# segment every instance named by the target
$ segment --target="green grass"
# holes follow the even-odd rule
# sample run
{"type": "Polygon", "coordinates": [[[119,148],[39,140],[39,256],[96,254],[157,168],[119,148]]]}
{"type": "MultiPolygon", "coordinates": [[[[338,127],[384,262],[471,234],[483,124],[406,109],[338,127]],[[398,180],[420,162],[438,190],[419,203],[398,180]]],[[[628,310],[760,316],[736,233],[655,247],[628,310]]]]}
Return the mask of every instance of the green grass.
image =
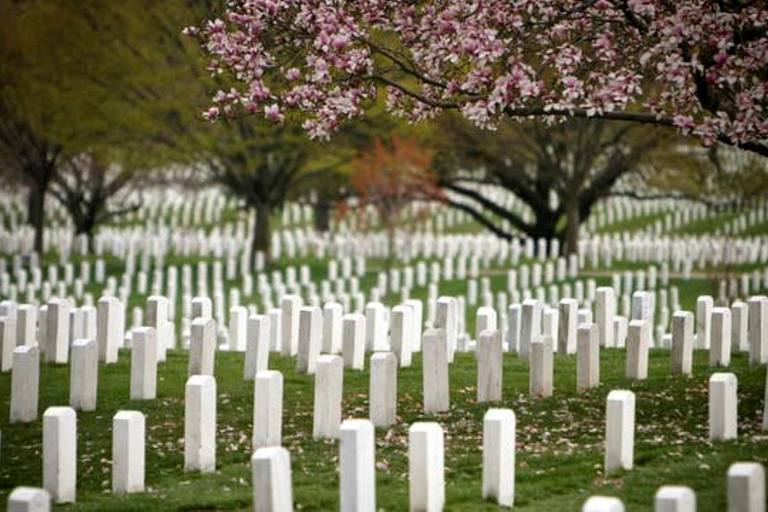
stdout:
{"type": "MultiPolygon", "coordinates": [[[[711,443],[707,440],[707,378],[715,370],[708,368],[706,351],[696,352],[693,378],[670,376],[668,351],[651,351],[649,378],[646,382],[628,382],[623,375],[624,351],[616,349],[601,352],[601,386],[581,396],[575,392],[576,362],[573,356],[555,358],[555,396],[545,400],[528,398],[528,363],[508,354],[504,361],[504,401],[491,406],[512,408],[517,416],[516,507],[525,510],[577,510],[589,494],[619,495],[631,510],[648,510],[657,487],[666,484],[689,485],[696,491],[700,510],[725,510],[727,465],[737,460],[768,462],[767,433],[759,430],[766,367],[750,367],[744,354],[736,354],[730,368],[739,378],[739,441],[711,443]],[[605,395],[616,388],[632,389],[637,395],[637,420],[634,470],[607,477],[602,473],[605,395]]],[[[216,368],[218,395],[216,474],[204,475],[183,472],[183,401],[187,359],[186,353],[173,350],[159,370],[158,399],[144,402],[129,400],[129,353],[122,351],[119,364],[100,367],[98,411],[78,414],[78,504],[71,508],[79,510],[169,510],[248,509],[251,505],[251,484],[249,467],[253,384],[242,381],[243,354],[218,352],[216,368]],[[140,410],[147,415],[147,492],[117,499],[110,494],[111,417],[121,409],[140,410]]],[[[476,365],[472,354],[459,354],[450,369],[451,411],[440,415],[423,415],[420,356],[412,367],[399,371],[398,426],[377,431],[377,505],[387,510],[406,510],[408,501],[407,460],[407,426],[416,421],[439,421],[445,431],[445,452],[447,509],[452,510],[496,509],[480,499],[482,417],[489,406],[475,401],[476,365]]],[[[283,444],[291,451],[295,504],[303,510],[332,510],[338,507],[337,441],[312,441],[313,378],[294,374],[294,360],[273,356],[269,365],[285,375],[283,444]]],[[[41,486],[41,420],[25,425],[7,424],[11,378],[6,373],[0,377],[0,426],[2,430],[2,471],[0,475],[0,502],[4,503],[10,490],[19,485],[41,486]]],[[[43,365],[40,386],[40,417],[47,406],[68,404],[68,367],[43,365]]],[[[345,371],[343,417],[367,417],[368,372],[345,371]]]]}

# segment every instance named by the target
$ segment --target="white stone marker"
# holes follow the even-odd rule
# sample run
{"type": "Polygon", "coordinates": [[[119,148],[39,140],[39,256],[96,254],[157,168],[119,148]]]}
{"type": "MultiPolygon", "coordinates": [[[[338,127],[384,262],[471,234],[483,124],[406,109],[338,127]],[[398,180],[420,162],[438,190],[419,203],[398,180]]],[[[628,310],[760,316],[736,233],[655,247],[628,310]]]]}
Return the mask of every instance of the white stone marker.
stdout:
{"type": "Polygon", "coordinates": [[[409,307],[413,310],[412,321],[413,331],[411,339],[413,343],[412,350],[414,352],[419,352],[423,349],[421,348],[422,340],[423,316],[423,304],[421,300],[413,299],[409,299],[402,304],[409,307]]]}
{"type": "Polygon", "coordinates": [[[210,473],[215,471],[216,457],[216,412],[217,408],[216,381],[212,376],[204,375],[196,375],[189,378],[186,385],[184,426],[185,436],[184,471],[199,471],[203,473],[210,473]]]}
{"type": "Polygon", "coordinates": [[[23,304],[18,307],[16,314],[17,330],[17,346],[35,346],[37,341],[36,330],[38,311],[37,306],[30,304],[23,304]]]}
{"type": "Polygon", "coordinates": [[[10,423],[28,423],[37,420],[39,383],[39,351],[37,347],[25,346],[18,346],[13,353],[13,359],[11,383],[10,423]]]}
{"type": "Polygon", "coordinates": [[[673,316],[672,337],[671,372],[674,374],[681,374],[690,375],[692,371],[693,353],[693,316],[690,312],[684,311],[676,311],[673,316]]]}
{"type": "Polygon", "coordinates": [[[281,445],[282,433],[283,393],[283,374],[277,371],[261,370],[255,374],[253,426],[253,450],[264,447],[281,445]]]}
{"type": "Polygon", "coordinates": [[[152,327],[155,331],[155,343],[157,362],[164,362],[166,359],[166,353],[167,349],[171,344],[171,332],[169,328],[169,324],[170,304],[167,298],[162,296],[150,296],[147,300],[145,319],[145,326],[152,327]]]}
{"type": "Polygon", "coordinates": [[[45,348],[46,361],[64,365],[68,362],[69,352],[70,310],[70,305],[68,300],[55,298],[49,302],[46,317],[47,326],[46,328],[47,344],[45,348]]]}
{"type": "Polygon", "coordinates": [[[768,299],[764,296],[751,297],[748,301],[748,319],[749,327],[748,331],[750,358],[750,364],[755,365],[768,363],[768,299]]]}
{"type": "Polygon", "coordinates": [[[515,485],[515,454],[516,432],[516,418],[514,412],[509,409],[489,409],[484,416],[483,432],[482,496],[484,500],[493,499],[501,506],[512,507],[514,503],[515,485]]]}
{"type": "Polygon", "coordinates": [[[458,308],[458,300],[454,297],[440,297],[437,302],[437,310],[435,323],[435,327],[443,330],[445,334],[446,354],[448,363],[452,363],[458,340],[459,315],[458,308]]]}
{"type": "Polygon", "coordinates": [[[247,335],[246,350],[244,368],[244,380],[248,381],[253,380],[258,372],[267,370],[269,362],[270,344],[271,335],[270,330],[270,318],[266,315],[254,315],[248,318],[247,329],[247,335]]]}
{"type": "MultiPolygon", "coordinates": [[[[409,429],[409,509],[413,512],[435,512],[442,511],[445,503],[444,472],[444,447],[443,430],[438,423],[430,422],[416,422],[409,429]]],[[[425,332],[425,342],[428,337],[425,332]]]]}
{"type": "Polygon", "coordinates": [[[291,468],[290,455],[287,449],[279,446],[259,448],[251,458],[254,510],[256,512],[293,512],[293,502],[291,468]]]}
{"type": "Polygon", "coordinates": [[[342,414],[343,380],[343,360],[340,356],[328,355],[320,355],[317,360],[314,386],[313,439],[327,438],[332,439],[338,438],[342,414]]]}
{"type": "Polygon", "coordinates": [[[43,418],[43,486],[50,494],[55,503],[74,503],[76,496],[77,443],[76,424],[76,414],[73,408],[66,407],[49,407],[45,412],[43,418]]]}
{"type": "Polygon", "coordinates": [[[475,340],[479,340],[481,333],[487,330],[498,330],[498,322],[496,310],[490,307],[480,307],[477,312],[475,330],[475,340]]]}
{"type": "Polygon", "coordinates": [[[648,337],[644,335],[643,331],[649,326],[645,320],[631,320],[627,333],[625,371],[626,378],[636,380],[647,380],[649,348],[647,344],[648,337]]]}
{"type": "Polygon", "coordinates": [[[340,511],[345,512],[376,512],[375,461],[375,443],[374,426],[372,422],[364,419],[349,419],[342,423],[340,429],[340,444],[339,448],[340,472],[340,511]]]}
{"type": "Polygon", "coordinates": [[[731,312],[730,308],[724,307],[713,308],[711,315],[710,336],[710,366],[729,366],[731,355],[731,312]]]}
{"type": "Polygon", "coordinates": [[[599,287],[596,291],[596,314],[597,334],[600,347],[611,348],[615,346],[613,335],[613,319],[616,314],[616,300],[613,287],[599,287]]]}
{"type": "Polygon", "coordinates": [[[519,352],[520,337],[521,333],[522,313],[522,306],[519,304],[511,304],[508,309],[505,346],[506,351],[517,353],[519,352]]]}
{"type": "Polygon", "coordinates": [[[99,354],[99,360],[104,363],[109,364],[117,363],[118,359],[118,348],[123,345],[125,326],[125,316],[123,304],[117,297],[103,297],[98,300],[97,315],[97,342],[99,354]]]}
{"type": "Polygon", "coordinates": [[[766,508],[765,477],[764,467],[760,463],[746,462],[733,463],[729,468],[727,473],[728,485],[728,512],[765,512],[766,508]]]}
{"type": "Polygon", "coordinates": [[[698,296],[696,304],[696,325],[695,346],[699,349],[709,349],[711,340],[711,318],[713,306],[713,298],[710,296],[698,296]]]}
{"type": "Polygon", "coordinates": [[[501,339],[501,334],[499,330],[494,329],[480,332],[478,336],[477,347],[477,403],[502,401],[502,381],[503,353],[501,339]]]}
{"type": "Polygon", "coordinates": [[[323,311],[323,329],[322,352],[328,354],[339,354],[342,349],[342,326],[343,308],[341,304],[334,302],[324,304],[323,311]]]}
{"type": "Polygon", "coordinates": [[[369,399],[370,409],[369,414],[371,423],[377,427],[386,427],[396,423],[397,409],[397,359],[393,353],[385,352],[372,354],[370,362],[369,399]]]}
{"type": "Polygon", "coordinates": [[[731,337],[732,345],[732,352],[745,352],[749,351],[748,324],[748,305],[740,301],[735,301],[731,307],[732,331],[731,337]]]}
{"type": "Polygon", "coordinates": [[[559,304],[560,318],[560,328],[558,334],[558,354],[574,354],[577,350],[577,330],[578,326],[577,322],[578,302],[574,299],[566,298],[560,300],[559,304]]]}
{"type": "Polygon", "coordinates": [[[709,378],[709,440],[722,440],[735,439],[737,435],[737,377],[731,373],[715,373],[709,378]]]}
{"type": "Polygon", "coordinates": [[[578,330],[577,369],[577,392],[583,392],[599,385],[600,379],[600,365],[599,354],[600,346],[598,336],[598,326],[593,323],[579,325],[578,330]]]}
{"type": "Polygon", "coordinates": [[[77,410],[92,411],[96,409],[97,401],[98,375],[98,347],[94,340],[81,339],[74,341],[72,348],[72,356],[70,366],[70,396],[69,403],[71,407],[77,410]]]}
{"type": "Polygon", "coordinates": [[[316,361],[321,352],[322,334],[322,313],[319,307],[310,306],[300,308],[299,317],[299,325],[298,352],[296,364],[296,373],[303,374],[314,374],[316,366],[316,361]]]}
{"type": "Polygon", "coordinates": [[[282,356],[295,356],[298,351],[299,312],[302,301],[300,297],[295,295],[285,295],[281,301],[281,332],[282,336],[281,349],[282,356]]]}
{"type": "Polygon", "coordinates": [[[191,300],[191,317],[193,320],[197,318],[212,318],[212,303],[210,297],[196,297],[191,300]]]}
{"type": "Polygon", "coordinates": [[[345,366],[356,370],[363,370],[365,363],[365,325],[366,321],[364,315],[357,313],[344,315],[342,322],[343,330],[343,346],[342,350],[345,366]]]}
{"type": "Polygon", "coordinates": [[[522,318],[519,354],[522,359],[528,359],[530,351],[530,347],[532,343],[539,341],[541,322],[541,308],[539,302],[533,299],[528,299],[523,302],[522,309],[522,318]]]}
{"type": "MultiPolygon", "coordinates": [[[[615,316],[613,325],[614,333],[614,342],[617,348],[625,348],[628,330],[627,318],[622,316],[615,316]]],[[[646,342],[650,341],[650,334],[645,335],[646,342]]]]}
{"type": "Polygon", "coordinates": [[[112,492],[116,494],[144,492],[145,479],[145,417],[140,411],[120,411],[113,417],[112,458],[113,462],[112,469],[112,492]]]}
{"type": "Polygon", "coordinates": [[[535,342],[530,345],[529,378],[529,396],[545,398],[552,396],[553,390],[553,360],[552,339],[548,336],[543,336],[539,341],[535,342]]]}
{"type": "Polygon", "coordinates": [[[591,496],[584,504],[582,508],[582,512],[624,512],[625,508],[622,501],[618,498],[601,496],[591,496]]]}
{"type": "Polygon", "coordinates": [[[445,329],[429,329],[425,332],[422,346],[423,352],[423,396],[425,413],[443,412],[450,409],[449,378],[447,352],[448,350],[445,329]]]}
{"type": "Polygon", "coordinates": [[[157,363],[156,332],[154,328],[148,327],[133,329],[131,356],[131,372],[130,399],[135,400],[151,400],[156,398],[157,386],[157,363]]]}
{"type": "Polygon", "coordinates": [[[238,306],[230,308],[228,338],[228,346],[230,351],[242,352],[246,350],[248,311],[244,306],[238,306]]]}
{"type": "Polygon", "coordinates": [[[662,486],[656,493],[654,499],[654,512],[696,512],[696,500],[695,493],[689,487],[681,486],[662,486]]]}
{"type": "Polygon", "coordinates": [[[609,473],[621,469],[632,469],[633,465],[634,436],[635,424],[635,396],[633,392],[626,390],[613,390],[607,396],[606,419],[605,473],[609,473]]]}
{"type": "Polygon", "coordinates": [[[632,294],[631,301],[631,315],[630,320],[645,320],[648,325],[647,335],[649,336],[648,345],[650,347],[654,346],[650,337],[653,333],[654,329],[654,310],[652,302],[653,297],[651,293],[644,291],[637,291],[632,294]]]}
{"type": "Polygon", "coordinates": [[[14,489],[9,496],[7,506],[7,512],[49,512],[51,509],[51,496],[46,490],[38,488],[26,487],[21,486],[14,489]]]}
{"type": "Polygon", "coordinates": [[[413,335],[416,329],[414,327],[413,308],[407,306],[399,305],[392,309],[390,320],[391,340],[391,348],[397,357],[400,367],[407,367],[411,366],[412,358],[412,352],[414,344],[413,339],[413,335]]]}
{"type": "Polygon", "coordinates": [[[11,370],[13,365],[13,353],[16,347],[16,326],[15,319],[10,317],[0,317],[0,371],[7,372],[11,370]]]}
{"type": "Polygon", "coordinates": [[[365,307],[365,344],[366,350],[371,352],[376,351],[387,351],[387,328],[385,320],[385,308],[383,304],[379,302],[370,302],[365,307]]]}
{"type": "Polygon", "coordinates": [[[207,375],[214,376],[216,344],[217,344],[216,322],[212,318],[198,317],[192,321],[190,332],[190,340],[188,370],[188,376],[201,375],[207,375]]]}

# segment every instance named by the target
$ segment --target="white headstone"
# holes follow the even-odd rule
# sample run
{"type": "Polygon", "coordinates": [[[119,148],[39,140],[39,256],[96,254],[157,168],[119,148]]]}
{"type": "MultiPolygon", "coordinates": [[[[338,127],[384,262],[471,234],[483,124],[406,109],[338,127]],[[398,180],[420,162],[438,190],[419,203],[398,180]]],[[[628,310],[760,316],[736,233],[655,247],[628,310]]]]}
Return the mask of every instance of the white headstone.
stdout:
{"type": "Polygon", "coordinates": [[[191,325],[188,370],[188,377],[196,375],[205,375],[214,376],[216,347],[217,343],[216,323],[214,319],[209,317],[198,317],[193,320],[191,325]]]}
{"type": "Polygon", "coordinates": [[[414,327],[413,308],[401,305],[392,309],[390,320],[391,332],[391,348],[397,357],[398,362],[401,367],[410,367],[412,358],[412,352],[414,345],[413,337],[416,330],[414,327]]]}
{"type": "Polygon", "coordinates": [[[265,315],[254,315],[248,318],[247,329],[247,335],[246,350],[244,368],[244,380],[253,380],[258,372],[268,370],[271,336],[270,329],[271,325],[270,318],[265,315]]]}
{"type": "Polygon", "coordinates": [[[298,351],[296,366],[296,372],[301,373],[312,374],[315,372],[316,360],[320,356],[322,339],[322,313],[319,307],[310,306],[300,308],[299,317],[299,328],[298,351]]]}
{"type": "Polygon", "coordinates": [[[690,312],[684,311],[676,311],[673,316],[672,339],[671,370],[673,374],[683,374],[690,375],[692,371],[693,353],[693,316],[690,312]]]}
{"type": "Polygon", "coordinates": [[[553,390],[553,358],[552,339],[548,336],[543,336],[540,340],[530,344],[529,378],[529,394],[533,397],[539,397],[544,398],[552,396],[553,390]]]}
{"type": "Polygon", "coordinates": [[[484,416],[483,433],[482,496],[484,500],[494,499],[501,506],[511,507],[514,505],[515,483],[516,419],[514,412],[508,409],[489,409],[484,416]]]}
{"type": "Polygon", "coordinates": [[[344,315],[342,322],[343,333],[342,348],[344,364],[348,368],[359,370],[363,370],[365,362],[365,327],[366,319],[362,314],[356,313],[344,315]]]}
{"type": "Polygon", "coordinates": [[[281,331],[282,335],[281,352],[283,356],[295,356],[298,351],[299,312],[302,302],[300,297],[293,295],[287,295],[282,298],[281,303],[281,331]]]}
{"type": "Polygon", "coordinates": [[[261,370],[255,373],[253,427],[253,445],[254,449],[271,446],[280,446],[282,437],[283,391],[283,376],[279,371],[261,370]]]}
{"type": "MultiPolygon", "coordinates": [[[[409,450],[408,454],[409,466],[410,511],[416,511],[437,512],[442,510],[445,504],[444,461],[444,448],[443,431],[438,423],[428,422],[416,422],[409,429],[409,450]]],[[[425,342],[428,337],[425,332],[425,342]]]]}
{"type": "Polygon", "coordinates": [[[375,444],[374,425],[370,421],[362,419],[348,419],[341,424],[340,431],[339,459],[340,463],[340,511],[345,512],[375,512],[376,508],[375,465],[375,444]]]}
{"type": "Polygon", "coordinates": [[[38,488],[26,487],[16,487],[9,495],[7,506],[7,512],[49,512],[51,509],[51,496],[46,490],[38,488]]]}
{"type": "Polygon", "coordinates": [[[125,315],[123,305],[121,301],[115,297],[101,297],[98,302],[97,325],[97,342],[99,354],[99,360],[107,364],[117,363],[118,359],[118,348],[123,345],[125,326],[125,315]]]}
{"type": "Polygon", "coordinates": [[[341,304],[334,302],[324,304],[323,313],[323,329],[322,352],[328,354],[337,354],[341,352],[342,348],[342,324],[343,308],[341,304]]]}
{"type": "Polygon", "coordinates": [[[654,512],[696,512],[696,500],[695,493],[689,487],[681,486],[662,486],[656,493],[654,499],[654,512]]]}
{"type": "Polygon", "coordinates": [[[18,346],[13,353],[13,359],[11,383],[10,423],[28,423],[37,420],[39,381],[39,351],[37,347],[27,346],[18,346]]]}
{"type": "Polygon", "coordinates": [[[157,382],[157,354],[155,329],[148,327],[133,329],[131,356],[131,367],[130,396],[131,400],[150,400],[156,398],[157,382]]]}
{"type": "Polygon", "coordinates": [[[210,473],[215,471],[216,459],[216,414],[217,406],[216,381],[211,375],[196,375],[189,378],[186,385],[185,398],[184,435],[184,471],[199,471],[203,473],[210,473]]]}
{"type": "Polygon", "coordinates": [[[328,355],[322,355],[317,358],[314,388],[313,439],[324,438],[338,438],[342,414],[343,380],[343,360],[340,356],[328,355]]]}
{"type": "Polygon", "coordinates": [[[145,468],[145,416],[139,411],[119,411],[113,418],[112,453],[112,492],[116,494],[129,493],[144,492],[145,468]]]}
{"type": "Polygon", "coordinates": [[[735,439],[737,435],[737,377],[731,373],[714,373],[709,380],[709,440],[722,440],[735,439]]]}
{"type": "Polygon", "coordinates": [[[768,299],[764,296],[751,297],[748,301],[748,318],[749,326],[748,331],[750,358],[750,364],[755,365],[768,363],[768,299]]]}
{"type": "Polygon", "coordinates": [[[760,463],[748,462],[737,462],[730,466],[727,473],[728,487],[728,512],[765,512],[766,508],[765,475],[764,467],[760,463]]]}
{"type": "Polygon", "coordinates": [[[446,412],[450,407],[448,367],[448,350],[445,329],[429,329],[425,332],[422,346],[423,356],[422,370],[423,374],[424,413],[446,412]]]}
{"type": "Polygon", "coordinates": [[[70,366],[70,406],[76,410],[91,411],[96,410],[98,379],[98,349],[95,340],[80,339],[74,341],[72,348],[72,354],[70,366]]]}
{"type": "Polygon", "coordinates": [[[635,418],[635,396],[633,392],[625,390],[614,390],[609,393],[607,398],[606,419],[605,472],[609,473],[621,469],[632,469],[633,465],[635,418]]]}
{"type": "Polygon", "coordinates": [[[477,344],[477,403],[502,401],[502,379],[503,355],[500,330],[490,329],[479,333],[477,344]]]}
{"type": "Polygon", "coordinates": [[[260,448],[253,454],[251,460],[253,487],[254,512],[293,512],[293,500],[290,455],[287,449],[279,446],[260,448]]]}
{"type": "Polygon", "coordinates": [[[76,416],[74,409],[67,407],[49,407],[45,412],[43,418],[43,486],[50,494],[55,503],[74,503],[76,496],[77,447],[76,416]]]}
{"type": "Polygon", "coordinates": [[[397,359],[393,353],[385,352],[372,354],[370,362],[369,400],[370,408],[370,421],[377,427],[386,427],[396,423],[397,407],[397,359]]]}
{"type": "Polygon", "coordinates": [[[627,336],[626,348],[625,374],[628,379],[639,380],[643,380],[647,379],[648,369],[648,362],[649,348],[647,344],[648,337],[642,332],[649,327],[645,320],[632,320],[629,325],[627,336]]]}

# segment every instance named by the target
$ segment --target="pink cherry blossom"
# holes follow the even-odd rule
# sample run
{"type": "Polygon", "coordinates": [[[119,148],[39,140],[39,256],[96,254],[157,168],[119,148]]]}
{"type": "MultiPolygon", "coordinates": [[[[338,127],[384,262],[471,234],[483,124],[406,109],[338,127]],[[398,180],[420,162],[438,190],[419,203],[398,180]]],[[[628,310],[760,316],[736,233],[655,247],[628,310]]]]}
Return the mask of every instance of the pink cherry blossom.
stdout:
{"type": "Polygon", "coordinates": [[[502,117],[554,116],[591,116],[666,124],[699,136],[707,144],[718,141],[741,146],[768,155],[768,105],[765,72],[768,62],[768,6],[760,2],[713,2],[702,0],[453,0],[422,2],[406,0],[368,0],[356,2],[333,2],[326,0],[230,0],[223,16],[184,30],[199,40],[208,57],[212,75],[226,74],[235,86],[235,92],[217,93],[204,117],[215,121],[223,112],[261,113],[280,120],[288,111],[295,112],[312,138],[326,138],[349,119],[363,115],[380,91],[386,94],[386,104],[391,113],[416,121],[428,119],[445,109],[456,109],[479,126],[493,129],[502,117]]]}

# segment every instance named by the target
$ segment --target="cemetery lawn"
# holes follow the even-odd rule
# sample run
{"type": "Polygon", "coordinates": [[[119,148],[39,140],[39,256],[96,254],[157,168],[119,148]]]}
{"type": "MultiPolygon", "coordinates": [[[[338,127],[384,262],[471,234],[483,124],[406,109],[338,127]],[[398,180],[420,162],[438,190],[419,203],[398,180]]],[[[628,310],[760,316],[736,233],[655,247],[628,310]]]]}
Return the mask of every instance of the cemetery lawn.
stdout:
{"type": "MultiPolygon", "coordinates": [[[[726,509],[726,471],[730,463],[741,460],[768,463],[768,433],[760,430],[766,366],[750,367],[745,354],[735,354],[730,368],[738,377],[739,415],[739,441],[710,443],[708,439],[708,378],[715,370],[708,368],[708,352],[696,350],[693,378],[669,375],[669,350],[651,350],[648,381],[632,383],[624,378],[624,350],[601,350],[601,386],[583,395],[576,394],[576,361],[574,356],[555,356],[555,396],[541,400],[528,398],[528,364],[513,355],[504,355],[503,402],[491,406],[512,408],[517,415],[516,509],[541,511],[578,510],[590,494],[619,495],[630,510],[650,510],[656,488],[666,484],[688,485],[696,491],[699,511],[720,511],[726,509]],[[613,389],[632,389],[636,394],[635,469],[606,477],[603,471],[604,410],[606,394],[613,389]]],[[[121,350],[119,364],[100,367],[98,411],[78,413],[78,441],[77,510],[155,510],[250,509],[252,500],[250,467],[253,383],[242,381],[243,353],[218,352],[216,362],[218,392],[217,439],[217,473],[204,475],[183,473],[184,388],[187,376],[187,352],[170,350],[167,362],[159,366],[157,400],[144,402],[129,400],[130,353],[121,350]],[[120,409],[140,410],[147,414],[146,493],[122,497],[111,496],[111,451],[112,417],[120,409]]],[[[489,405],[475,403],[476,366],[473,354],[459,354],[450,369],[451,409],[447,414],[426,415],[421,412],[421,359],[417,354],[412,367],[399,371],[398,426],[377,430],[377,506],[387,510],[408,510],[407,429],[415,421],[438,421],[444,427],[447,510],[491,510],[497,507],[481,501],[481,474],[482,418],[489,405]]],[[[291,451],[295,507],[304,510],[338,510],[338,442],[312,440],[313,377],[294,374],[295,360],[272,355],[269,367],[282,371],[285,377],[283,444],[291,451]]],[[[48,406],[68,404],[69,367],[43,365],[41,374],[39,420],[29,425],[9,425],[10,374],[0,375],[0,428],[2,432],[2,469],[0,473],[0,503],[5,503],[10,490],[19,485],[42,486],[42,413],[48,406]]],[[[367,417],[368,371],[344,371],[344,418],[367,417]]]]}

